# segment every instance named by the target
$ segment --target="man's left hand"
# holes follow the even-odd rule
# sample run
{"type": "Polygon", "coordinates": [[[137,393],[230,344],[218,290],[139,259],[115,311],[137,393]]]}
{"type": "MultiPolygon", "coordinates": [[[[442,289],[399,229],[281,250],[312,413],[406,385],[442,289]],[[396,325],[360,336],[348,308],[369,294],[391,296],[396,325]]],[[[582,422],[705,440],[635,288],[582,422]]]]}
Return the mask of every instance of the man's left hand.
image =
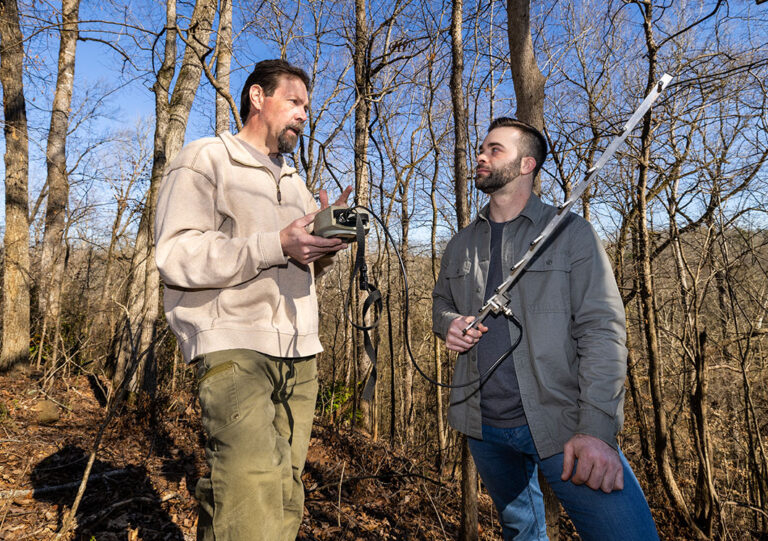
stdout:
{"type": "Polygon", "coordinates": [[[605,442],[593,436],[582,434],[576,434],[564,445],[564,458],[561,479],[566,482],[569,478],[575,485],[585,484],[594,490],[601,490],[606,493],[623,489],[623,468],[618,452],[605,442]],[[576,472],[572,471],[576,461],[576,472]]]}
{"type": "MultiPolygon", "coordinates": [[[[347,186],[343,191],[339,197],[333,204],[335,206],[347,206],[347,200],[352,190],[352,186],[347,186]]],[[[322,188],[319,192],[320,210],[324,209],[329,207],[327,191],[322,188]]]]}

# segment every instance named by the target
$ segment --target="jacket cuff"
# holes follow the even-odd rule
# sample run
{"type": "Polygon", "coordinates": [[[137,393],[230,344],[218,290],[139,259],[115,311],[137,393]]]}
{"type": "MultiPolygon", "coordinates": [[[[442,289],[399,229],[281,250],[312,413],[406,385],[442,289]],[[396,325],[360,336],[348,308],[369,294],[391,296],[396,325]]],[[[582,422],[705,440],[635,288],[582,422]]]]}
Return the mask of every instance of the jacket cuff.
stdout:
{"type": "Polygon", "coordinates": [[[445,341],[449,327],[453,320],[461,316],[461,314],[452,312],[441,312],[436,320],[433,325],[433,331],[445,341]]]}
{"type": "Polygon", "coordinates": [[[279,232],[268,232],[255,234],[251,238],[255,243],[255,253],[258,259],[257,266],[260,268],[266,268],[287,263],[287,257],[284,255],[280,241],[280,233],[279,232]]]}
{"type": "Polygon", "coordinates": [[[596,437],[603,441],[618,451],[617,435],[619,428],[615,419],[598,410],[581,408],[579,411],[579,421],[575,432],[596,437]]]}

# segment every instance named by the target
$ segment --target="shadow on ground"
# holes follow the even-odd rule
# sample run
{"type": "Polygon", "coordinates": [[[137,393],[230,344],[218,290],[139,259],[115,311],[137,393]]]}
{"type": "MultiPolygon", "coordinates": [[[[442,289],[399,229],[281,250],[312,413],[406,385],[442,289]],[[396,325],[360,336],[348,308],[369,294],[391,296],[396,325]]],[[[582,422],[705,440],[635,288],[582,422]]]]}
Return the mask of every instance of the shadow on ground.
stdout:
{"type": "MultiPolygon", "coordinates": [[[[78,525],[74,539],[88,541],[94,538],[100,541],[122,541],[128,539],[175,541],[184,541],[184,535],[164,509],[162,500],[152,485],[144,467],[132,465],[121,469],[108,462],[97,460],[94,464],[86,491],[78,510],[78,525]]],[[[72,505],[79,486],[66,486],[72,483],[80,483],[89,455],[82,449],[73,445],[67,445],[57,452],[45,458],[36,465],[31,475],[36,500],[56,505],[58,512],[58,527],[60,527],[65,511],[72,505]]]]}

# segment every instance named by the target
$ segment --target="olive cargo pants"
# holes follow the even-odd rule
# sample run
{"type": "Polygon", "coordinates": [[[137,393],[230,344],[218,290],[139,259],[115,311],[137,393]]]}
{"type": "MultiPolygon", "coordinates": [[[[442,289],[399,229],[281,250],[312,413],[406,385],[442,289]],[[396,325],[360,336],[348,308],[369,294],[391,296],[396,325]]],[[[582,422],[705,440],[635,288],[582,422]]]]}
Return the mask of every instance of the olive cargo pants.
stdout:
{"type": "Polygon", "coordinates": [[[198,541],[293,541],[296,536],[303,516],[304,488],[301,479],[309,443],[318,386],[315,358],[286,359],[267,356],[252,350],[234,349],[205,354],[196,358],[203,428],[208,436],[205,451],[211,474],[197,481],[196,494],[199,504],[198,541]]]}

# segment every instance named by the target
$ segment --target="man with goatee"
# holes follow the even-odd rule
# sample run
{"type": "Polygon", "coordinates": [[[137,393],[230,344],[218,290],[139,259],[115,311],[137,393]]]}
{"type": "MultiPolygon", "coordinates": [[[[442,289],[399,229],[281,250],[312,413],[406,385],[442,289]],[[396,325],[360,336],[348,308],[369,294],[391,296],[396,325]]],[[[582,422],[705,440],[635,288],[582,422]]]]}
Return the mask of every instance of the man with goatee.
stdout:
{"type": "MultiPolygon", "coordinates": [[[[294,150],[307,118],[309,79],[304,71],[280,59],[258,62],[245,83],[241,97],[242,130],[235,136],[227,133],[193,142],[184,148],[168,168],[159,193],[156,221],[156,262],[165,283],[165,314],[187,362],[194,364],[198,379],[202,421],[207,437],[205,451],[211,474],[199,481],[195,491],[199,501],[198,539],[222,541],[285,541],[295,539],[302,518],[304,495],[301,476],[307,453],[317,391],[316,354],[322,350],[318,335],[318,310],[314,276],[335,252],[346,247],[342,241],[311,235],[308,230],[318,206],[297,172],[281,156],[294,150]]],[[[344,204],[350,192],[348,188],[335,204],[344,204]]],[[[327,194],[320,192],[321,207],[328,206],[327,194]]]]}
{"type": "Polygon", "coordinates": [[[433,293],[433,330],[445,340],[448,349],[459,353],[452,384],[469,384],[452,390],[448,420],[453,427],[468,436],[470,450],[483,481],[498,510],[505,540],[547,540],[543,501],[537,475],[540,470],[560,500],[583,540],[652,540],[659,539],[645,497],[616,440],[623,421],[624,380],[626,372],[625,313],[611,267],[598,236],[586,220],[570,213],[507,294],[514,317],[492,315],[465,334],[464,329],[545,227],[558,210],[532,193],[533,180],[545,161],[547,141],[534,127],[515,119],[499,118],[492,123],[477,156],[476,187],[491,197],[474,221],[451,239],[443,255],[439,277],[433,293]]]}

